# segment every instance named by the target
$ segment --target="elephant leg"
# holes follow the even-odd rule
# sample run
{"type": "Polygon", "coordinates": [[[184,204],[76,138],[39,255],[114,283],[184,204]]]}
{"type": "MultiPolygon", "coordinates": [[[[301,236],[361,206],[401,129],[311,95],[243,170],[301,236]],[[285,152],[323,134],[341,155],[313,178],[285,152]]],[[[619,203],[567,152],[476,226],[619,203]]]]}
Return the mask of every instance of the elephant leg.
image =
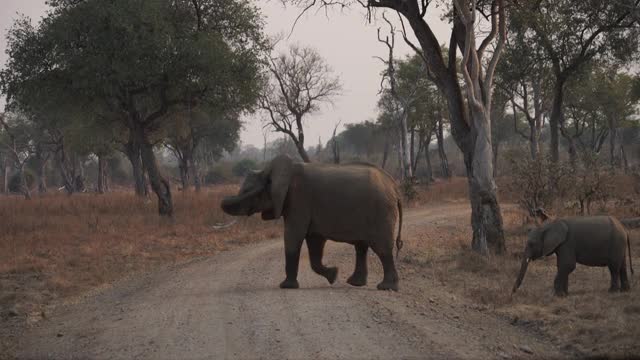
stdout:
{"type": "Polygon", "coordinates": [[[354,273],[348,278],[347,283],[353,286],[362,286],[366,285],[367,281],[368,272],[367,265],[367,259],[368,245],[364,243],[358,243],[355,245],[356,253],[356,261],[354,273]]]}
{"type": "Polygon", "coordinates": [[[308,236],[306,240],[309,253],[310,262],[312,270],[318,274],[325,277],[331,285],[335,282],[337,275],[337,271],[338,271],[336,267],[327,267],[322,264],[322,260],[324,247],[326,242],[325,238],[318,236],[308,236]]]}
{"type": "Polygon", "coordinates": [[[626,266],[626,262],[623,262],[623,263],[620,269],[620,275],[621,291],[625,292],[630,290],[630,285],[629,280],[627,274],[626,266]]]}
{"type": "Polygon", "coordinates": [[[568,295],[568,276],[576,269],[576,262],[574,250],[567,246],[561,246],[556,250],[557,266],[558,271],[554,283],[554,295],[562,297],[568,295]]]}
{"type": "Polygon", "coordinates": [[[610,264],[608,267],[610,272],[611,278],[611,286],[610,284],[609,292],[616,292],[620,291],[620,269],[618,264],[610,264]]]}
{"type": "Polygon", "coordinates": [[[393,255],[393,242],[389,240],[389,246],[385,246],[381,248],[380,246],[376,246],[372,247],[373,250],[380,259],[383,267],[384,276],[382,282],[377,285],[377,289],[382,290],[391,290],[398,291],[398,275],[395,266],[393,255]]]}
{"type": "Polygon", "coordinates": [[[285,263],[286,279],[280,284],[280,288],[298,288],[299,284],[297,280],[300,252],[304,236],[285,226],[285,232],[284,236],[285,246],[285,263]]]}
{"type": "Polygon", "coordinates": [[[565,264],[558,267],[558,271],[554,281],[554,293],[556,296],[563,297],[568,295],[568,277],[571,272],[575,269],[575,264],[571,265],[572,264],[565,264]]]}

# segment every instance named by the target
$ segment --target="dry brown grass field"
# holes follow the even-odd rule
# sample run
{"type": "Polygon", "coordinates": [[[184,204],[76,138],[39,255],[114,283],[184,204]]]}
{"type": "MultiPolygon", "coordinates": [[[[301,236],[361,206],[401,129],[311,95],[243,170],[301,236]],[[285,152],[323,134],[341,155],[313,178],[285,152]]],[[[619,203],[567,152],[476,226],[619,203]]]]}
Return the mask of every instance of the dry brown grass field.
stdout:
{"type": "MultiPolygon", "coordinates": [[[[281,228],[278,223],[261,221],[259,217],[239,218],[237,225],[216,231],[214,225],[231,221],[218,207],[222,196],[236,191],[238,186],[221,186],[198,193],[174,193],[175,215],[173,220],[161,219],[158,215],[155,201],[139,199],[130,192],[116,192],[105,195],[77,194],[70,197],[59,194],[40,197],[27,201],[20,197],[3,197],[0,201],[0,320],[6,324],[13,323],[17,325],[38,321],[47,314],[46,306],[58,299],[69,298],[109,283],[132,273],[151,270],[155,267],[214,254],[231,246],[280,236],[281,228]]],[[[0,328],[0,346],[7,343],[6,326],[0,328]]]]}
{"type": "MultiPolygon", "coordinates": [[[[109,284],[128,275],[195,258],[213,255],[230,247],[282,236],[282,222],[262,222],[258,216],[238,219],[237,225],[217,230],[214,225],[231,221],[219,208],[221,197],[236,191],[238,186],[227,185],[208,189],[200,194],[175,192],[175,217],[171,221],[157,217],[155,201],[137,199],[131,192],[116,192],[105,195],[83,194],[71,196],[55,195],[37,197],[30,201],[15,197],[1,198],[0,206],[0,318],[7,326],[0,327],[0,354],[4,354],[13,337],[20,336],[16,329],[47,316],[48,306],[109,284]]],[[[526,238],[527,219],[523,211],[511,204],[515,198],[505,192],[502,196],[508,253],[503,256],[479,257],[469,250],[470,229],[468,216],[443,216],[442,221],[417,225],[402,231],[407,244],[399,262],[403,281],[424,282],[424,296],[429,296],[429,287],[438,286],[459,297],[481,311],[489,311],[511,319],[512,325],[523,326],[549,337],[558,344],[590,354],[619,354],[640,353],[640,307],[637,275],[632,278],[632,292],[620,294],[607,294],[609,270],[579,266],[570,278],[570,297],[559,299],[552,296],[552,284],[555,273],[555,256],[533,263],[519,292],[512,297],[510,293],[526,238]]],[[[417,197],[405,206],[414,210],[439,204],[466,204],[467,184],[463,177],[419,187],[417,197]]],[[[635,230],[632,234],[632,250],[636,267],[640,269],[640,234],[635,230]]],[[[632,215],[633,209],[613,206],[607,210],[622,217],[632,215]]]]}

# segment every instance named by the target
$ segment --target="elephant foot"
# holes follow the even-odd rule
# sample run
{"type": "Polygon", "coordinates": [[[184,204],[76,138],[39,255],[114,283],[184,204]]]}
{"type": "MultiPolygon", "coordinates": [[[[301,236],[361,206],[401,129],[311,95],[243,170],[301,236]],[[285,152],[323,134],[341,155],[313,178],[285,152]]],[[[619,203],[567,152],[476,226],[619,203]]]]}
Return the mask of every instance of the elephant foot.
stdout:
{"type": "Polygon", "coordinates": [[[627,284],[622,284],[621,289],[622,292],[625,292],[630,291],[630,286],[627,282],[627,284]]]}
{"type": "Polygon", "coordinates": [[[394,282],[390,281],[383,281],[377,285],[377,289],[380,290],[390,290],[397,291],[399,290],[397,281],[394,282]]]}
{"type": "Polygon", "coordinates": [[[556,297],[564,297],[568,296],[568,292],[567,292],[563,290],[557,290],[553,292],[556,297]]]}
{"type": "Polygon", "coordinates": [[[336,267],[330,267],[326,269],[324,277],[328,280],[328,282],[331,284],[335,283],[337,276],[338,272],[338,268],[336,267]]]}
{"type": "Polygon", "coordinates": [[[297,280],[293,280],[285,279],[284,281],[279,284],[280,288],[287,289],[295,289],[299,288],[299,284],[297,280]]]}
{"type": "Polygon", "coordinates": [[[366,275],[354,274],[347,279],[347,283],[353,286],[357,286],[357,287],[361,286],[365,286],[367,283],[367,279],[366,275]]]}

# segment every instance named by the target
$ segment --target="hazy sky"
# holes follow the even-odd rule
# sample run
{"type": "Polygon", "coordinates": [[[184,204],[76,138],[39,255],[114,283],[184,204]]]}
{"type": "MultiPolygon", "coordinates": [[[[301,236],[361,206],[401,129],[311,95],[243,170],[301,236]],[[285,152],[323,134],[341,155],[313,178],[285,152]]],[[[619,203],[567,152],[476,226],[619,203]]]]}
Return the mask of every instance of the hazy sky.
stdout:
{"type": "MultiPolygon", "coordinates": [[[[373,56],[385,56],[387,49],[377,41],[377,28],[382,27],[386,31],[386,25],[381,22],[367,24],[362,8],[355,7],[351,10],[331,10],[327,13],[314,9],[301,18],[292,34],[284,44],[293,43],[316,48],[341,79],[343,86],[343,95],[337,98],[334,104],[324,107],[321,112],[307,119],[305,123],[306,146],[317,145],[319,136],[324,144],[329,139],[336,123],[341,120],[342,124],[362,122],[376,117],[376,104],[380,81],[380,74],[384,65],[373,56]]],[[[45,0],[0,0],[0,28],[3,33],[0,43],[0,64],[4,65],[6,61],[6,42],[4,35],[19,12],[31,17],[34,22],[39,20],[46,12],[45,0]]],[[[262,9],[267,21],[267,34],[289,33],[296,17],[301,10],[291,6],[284,8],[279,0],[256,0],[262,9]]],[[[255,116],[245,119],[245,125],[241,137],[242,143],[262,146],[263,141],[261,117],[255,116]]],[[[449,36],[448,26],[439,20],[440,11],[435,10],[428,20],[441,43],[446,42],[449,36]]],[[[403,42],[401,37],[397,35],[396,52],[399,56],[413,51],[403,42]]],[[[281,134],[269,133],[268,137],[269,141],[276,139],[281,134]]],[[[398,18],[396,14],[389,14],[392,19],[398,18]]]]}

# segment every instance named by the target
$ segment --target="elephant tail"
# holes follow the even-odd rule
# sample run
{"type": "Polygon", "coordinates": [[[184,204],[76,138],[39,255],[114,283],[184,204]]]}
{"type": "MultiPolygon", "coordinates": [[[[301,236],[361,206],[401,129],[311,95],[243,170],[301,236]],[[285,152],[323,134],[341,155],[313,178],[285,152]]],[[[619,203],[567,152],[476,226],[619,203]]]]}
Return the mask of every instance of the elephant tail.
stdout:
{"type": "Polygon", "coordinates": [[[401,238],[402,221],[403,219],[402,204],[399,198],[397,201],[398,212],[399,216],[399,223],[397,236],[396,241],[396,259],[398,259],[399,252],[402,248],[403,246],[403,242],[401,238]]]}
{"type": "Polygon", "coordinates": [[[631,274],[634,274],[634,271],[632,265],[631,247],[630,242],[630,237],[628,231],[627,233],[627,241],[628,251],[629,265],[631,274]]]}

